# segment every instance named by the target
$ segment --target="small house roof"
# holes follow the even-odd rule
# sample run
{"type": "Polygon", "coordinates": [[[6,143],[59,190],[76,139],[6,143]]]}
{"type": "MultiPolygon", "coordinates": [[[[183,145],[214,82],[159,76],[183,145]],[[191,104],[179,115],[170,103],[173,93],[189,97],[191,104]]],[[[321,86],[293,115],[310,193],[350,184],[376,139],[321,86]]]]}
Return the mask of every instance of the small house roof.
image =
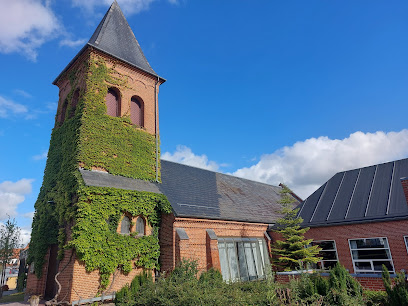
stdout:
{"type": "Polygon", "coordinates": [[[162,160],[161,165],[161,173],[162,183],[156,183],[118,176],[98,171],[79,170],[87,186],[111,187],[132,190],[160,193],[166,195],[173,209],[175,216],[182,217],[236,221],[272,224],[282,215],[278,212],[281,208],[281,204],[279,204],[281,187],[274,186],[229,175],[162,160]]]}
{"type": "Polygon", "coordinates": [[[408,159],[404,159],[395,161],[352,170],[340,172],[336,174],[299,205],[299,214],[304,220],[304,226],[319,226],[382,221],[408,218],[408,207],[401,183],[400,179],[408,176],[408,159]]]}

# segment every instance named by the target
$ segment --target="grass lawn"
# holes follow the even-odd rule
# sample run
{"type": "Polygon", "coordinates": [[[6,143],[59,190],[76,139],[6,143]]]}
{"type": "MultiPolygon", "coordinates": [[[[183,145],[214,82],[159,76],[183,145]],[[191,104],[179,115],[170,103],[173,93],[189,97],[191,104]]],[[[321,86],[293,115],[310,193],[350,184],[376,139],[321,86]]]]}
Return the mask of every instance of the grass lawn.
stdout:
{"type": "Polygon", "coordinates": [[[2,296],[4,297],[0,298],[0,304],[6,303],[19,302],[23,302],[24,300],[24,292],[18,292],[20,293],[16,293],[6,296],[2,296]]]}

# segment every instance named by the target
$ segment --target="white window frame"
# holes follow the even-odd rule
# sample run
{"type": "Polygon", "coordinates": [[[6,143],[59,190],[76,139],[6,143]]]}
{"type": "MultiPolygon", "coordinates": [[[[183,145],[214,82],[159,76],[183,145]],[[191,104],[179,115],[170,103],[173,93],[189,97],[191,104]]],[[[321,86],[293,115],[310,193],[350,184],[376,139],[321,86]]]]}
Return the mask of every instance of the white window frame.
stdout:
{"type": "Polygon", "coordinates": [[[392,269],[393,270],[389,272],[395,273],[395,268],[393,262],[390,246],[387,237],[366,237],[362,238],[356,238],[348,239],[350,252],[354,270],[355,273],[374,274],[378,274],[382,272],[380,271],[375,271],[374,268],[373,262],[378,261],[388,261],[391,263],[392,269]],[[366,250],[380,250],[378,249],[388,250],[390,258],[388,259],[358,259],[356,261],[353,257],[353,251],[366,250]],[[366,240],[369,239],[385,239],[387,243],[388,247],[386,248],[365,248],[361,249],[355,248],[353,249],[351,246],[351,241],[356,240],[366,240]],[[369,262],[371,265],[371,270],[361,270],[357,269],[355,263],[358,262],[369,262]]]}
{"type": "Polygon", "coordinates": [[[329,242],[333,242],[334,246],[334,248],[335,249],[321,250],[325,252],[327,251],[331,252],[334,251],[336,256],[336,259],[331,260],[327,260],[323,259],[318,262],[319,263],[321,263],[322,269],[325,270],[329,270],[327,267],[326,269],[324,263],[327,262],[339,262],[338,256],[337,247],[335,240],[315,240],[317,241],[312,241],[312,243],[329,242]]]}
{"type": "Polygon", "coordinates": [[[404,236],[404,241],[406,246],[407,252],[408,254],[408,236],[404,236]]]}
{"type": "Polygon", "coordinates": [[[224,281],[230,282],[242,280],[240,281],[263,279],[266,277],[267,267],[270,266],[269,256],[265,239],[261,238],[237,237],[218,237],[218,247],[220,259],[221,270],[224,281]],[[240,266],[244,264],[247,276],[241,275],[240,266]],[[241,258],[238,245],[240,242],[242,249],[241,258]],[[248,262],[248,256],[250,252],[253,261],[248,262]],[[234,245],[232,249],[227,246],[228,243],[233,243],[234,245]],[[232,271],[231,266],[236,264],[236,271],[232,271]],[[230,260],[236,258],[236,263],[231,263],[230,260]],[[255,272],[256,275],[251,275],[249,271],[255,272]],[[241,261],[243,256],[245,260],[241,261]],[[251,246],[248,248],[248,244],[251,246]],[[248,265],[249,262],[252,265],[248,265]]]}

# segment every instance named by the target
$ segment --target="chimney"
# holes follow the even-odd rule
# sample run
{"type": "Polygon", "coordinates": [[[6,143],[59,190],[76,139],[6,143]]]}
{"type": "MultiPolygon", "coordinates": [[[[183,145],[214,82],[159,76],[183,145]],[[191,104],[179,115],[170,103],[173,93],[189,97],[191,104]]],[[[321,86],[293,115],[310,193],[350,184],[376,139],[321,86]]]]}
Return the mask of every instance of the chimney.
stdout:
{"type": "Polygon", "coordinates": [[[404,178],[400,178],[404,193],[407,203],[408,206],[408,177],[402,177],[404,178]]]}

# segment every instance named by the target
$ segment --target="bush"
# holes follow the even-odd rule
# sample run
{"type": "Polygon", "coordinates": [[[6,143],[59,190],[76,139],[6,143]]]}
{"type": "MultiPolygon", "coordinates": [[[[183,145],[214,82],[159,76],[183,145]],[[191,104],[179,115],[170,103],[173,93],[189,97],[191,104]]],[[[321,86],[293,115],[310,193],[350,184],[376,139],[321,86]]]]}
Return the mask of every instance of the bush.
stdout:
{"type": "Polygon", "coordinates": [[[325,302],[331,305],[364,305],[362,294],[363,292],[362,287],[359,282],[355,280],[343,266],[338,263],[330,270],[329,281],[329,285],[330,289],[325,299],[325,302]]]}
{"type": "Polygon", "coordinates": [[[139,293],[141,287],[147,284],[152,283],[152,279],[151,274],[148,274],[145,270],[144,272],[140,274],[135,276],[130,285],[126,285],[116,293],[115,302],[116,305],[134,305],[134,301],[137,296],[139,293]]]}
{"type": "Polygon", "coordinates": [[[397,273],[397,277],[394,280],[394,287],[391,281],[389,272],[387,268],[383,264],[382,269],[382,276],[385,289],[388,297],[387,298],[388,304],[392,306],[403,305],[408,305],[408,285],[405,279],[405,275],[401,273],[397,273]]]}
{"type": "Polygon", "coordinates": [[[367,305],[368,306],[379,306],[386,305],[387,303],[387,293],[384,291],[364,290],[363,295],[364,300],[367,305]]]}

